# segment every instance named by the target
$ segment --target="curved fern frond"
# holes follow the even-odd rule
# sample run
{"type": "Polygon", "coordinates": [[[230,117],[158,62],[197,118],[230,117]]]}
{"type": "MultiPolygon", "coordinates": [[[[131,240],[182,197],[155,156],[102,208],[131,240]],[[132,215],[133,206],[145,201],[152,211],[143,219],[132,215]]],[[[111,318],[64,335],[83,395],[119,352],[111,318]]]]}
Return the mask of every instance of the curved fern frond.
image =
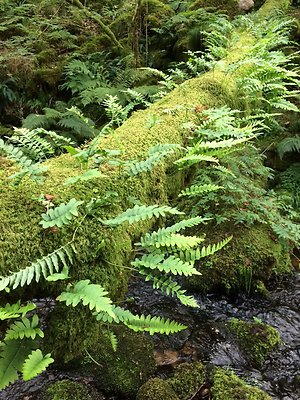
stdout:
{"type": "Polygon", "coordinates": [[[29,285],[34,279],[38,283],[42,274],[45,279],[48,275],[52,275],[54,271],[58,272],[61,264],[65,267],[67,267],[67,261],[72,264],[72,257],[75,252],[75,248],[70,245],[65,245],[51,253],[39,259],[34,262],[29,266],[17,272],[15,272],[8,276],[4,277],[0,277],[0,291],[2,291],[8,287],[12,287],[12,289],[16,289],[19,286],[29,285]]]}
{"type": "Polygon", "coordinates": [[[22,370],[22,377],[24,381],[26,381],[32,379],[44,371],[50,364],[54,362],[54,358],[51,358],[51,354],[46,354],[44,357],[40,349],[38,349],[33,351],[32,352],[25,361],[22,370]]]}
{"type": "Polygon", "coordinates": [[[169,334],[176,333],[183,330],[188,327],[184,325],[168,319],[164,319],[163,317],[153,317],[149,315],[144,317],[143,313],[141,316],[137,316],[132,320],[125,323],[125,325],[136,332],[141,331],[149,332],[150,335],[153,335],[157,333],[170,335],[169,334]]]}
{"type": "Polygon", "coordinates": [[[31,322],[28,318],[24,318],[20,321],[17,321],[11,325],[7,332],[6,331],[5,339],[3,340],[22,339],[25,337],[28,338],[35,339],[36,336],[44,337],[44,333],[43,332],[39,327],[39,320],[37,315],[35,314],[32,318],[31,322]]]}
{"type": "Polygon", "coordinates": [[[181,251],[179,252],[178,257],[182,260],[186,262],[191,262],[196,261],[213,254],[220,250],[224,247],[231,241],[232,237],[233,236],[231,236],[213,245],[210,244],[201,248],[189,250],[181,251]]]}
{"type": "Polygon", "coordinates": [[[289,137],[284,139],[278,144],[277,149],[280,159],[282,159],[286,153],[291,152],[299,152],[300,154],[300,136],[297,136],[293,137],[289,137]]]}
{"type": "Polygon", "coordinates": [[[78,210],[77,210],[80,205],[84,203],[83,201],[78,201],[73,197],[67,204],[63,203],[53,209],[50,208],[47,213],[42,214],[42,219],[40,223],[44,229],[56,226],[60,228],[61,227],[70,223],[70,222],[74,216],[77,217],[78,215],[78,210]]]}
{"type": "Polygon", "coordinates": [[[116,334],[113,332],[108,332],[108,336],[113,350],[115,353],[117,350],[118,344],[118,340],[116,334]]]}
{"type": "Polygon", "coordinates": [[[106,175],[105,175],[98,170],[96,169],[91,169],[86,171],[82,174],[78,175],[68,178],[64,183],[64,185],[71,185],[76,183],[79,181],[85,181],[101,177],[106,177],[106,175]]]}
{"type": "Polygon", "coordinates": [[[105,312],[110,316],[114,318],[115,316],[113,309],[111,298],[107,297],[108,292],[101,286],[96,284],[90,284],[90,280],[81,280],[76,283],[74,287],[69,287],[67,291],[60,294],[57,299],[58,301],[65,302],[67,306],[71,305],[74,307],[81,303],[84,305],[88,305],[90,310],[95,310],[98,312],[105,312]]]}
{"type": "Polygon", "coordinates": [[[132,208],[128,209],[116,217],[112,219],[101,221],[105,225],[113,226],[115,225],[119,225],[127,221],[130,224],[135,223],[142,220],[150,219],[154,217],[158,218],[158,217],[167,215],[167,213],[172,214],[176,214],[180,215],[184,213],[177,210],[177,209],[166,206],[153,205],[149,206],[141,205],[136,205],[132,208]]]}
{"type": "Polygon", "coordinates": [[[149,254],[144,256],[140,259],[135,259],[131,264],[136,267],[140,269],[146,268],[152,270],[156,269],[162,272],[167,273],[171,273],[175,275],[182,275],[186,276],[197,275],[201,275],[194,267],[192,263],[184,262],[180,259],[174,256],[170,256],[165,259],[163,254],[149,254]]]}
{"type": "Polygon", "coordinates": [[[177,297],[178,299],[183,305],[195,308],[199,307],[194,297],[186,295],[186,290],[182,289],[180,285],[171,278],[171,277],[163,275],[158,276],[154,275],[151,271],[144,269],[140,269],[139,272],[141,275],[145,276],[145,281],[153,281],[152,285],[154,289],[158,289],[167,294],[173,297],[177,297]]]}
{"type": "Polygon", "coordinates": [[[28,167],[34,163],[31,159],[24,155],[24,153],[20,148],[16,147],[11,144],[6,144],[0,137],[0,150],[1,150],[6,154],[9,159],[11,159],[22,166],[23,167],[28,167]]]}
{"type": "Polygon", "coordinates": [[[206,162],[219,163],[219,159],[213,156],[206,155],[202,154],[191,154],[193,155],[188,155],[179,159],[175,161],[175,164],[177,164],[179,169],[181,169],[192,166],[193,165],[202,162],[206,162]]]}
{"type": "Polygon", "coordinates": [[[222,186],[211,184],[204,184],[202,185],[193,185],[181,191],[181,192],[178,197],[182,197],[184,196],[191,197],[195,197],[205,193],[212,192],[214,192],[223,188],[222,186]]]}

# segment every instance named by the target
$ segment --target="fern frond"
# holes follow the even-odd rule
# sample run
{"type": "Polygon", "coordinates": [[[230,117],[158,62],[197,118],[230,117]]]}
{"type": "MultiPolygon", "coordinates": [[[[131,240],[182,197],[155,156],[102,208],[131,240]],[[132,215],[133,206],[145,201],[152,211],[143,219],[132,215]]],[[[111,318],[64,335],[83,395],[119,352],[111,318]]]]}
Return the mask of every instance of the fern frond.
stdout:
{"type": "Polygon", "coordinates": [[[213,245],[210,244],[201,248],[195,249],[190,250],[180,251],[178,255],[180,259],[186,262],[191,262],[196,261],[213,254],[220,250],[224,247],[231,241],[232,237],[233,236],[231,236],[213,245]]]}
{"type": "Polygon", "coordinates": [[[13,318],[17,318],[21,316],[23,317],[25,316],[27,312],[34,310],[36,307],[36,305],[32,303],[28,303],[27,305],[21,306],[20,303],[20,299],[17,303],[13,304],[12,305],[7,303],[4,307],[0,307],[0,320],[4,320],[13,318]]]}
{"type": "Polygon", "coordinates": [[[168,206],[150,205],[152,206],[139,205],[135,205],[134,207],[127,210],[116,217],[112,219],[102,221],[103,224],[110,226],[119,225],[125,222],[127,222],[130,224],[134,223],[155,217],[157,218],[161,216],[165,216],[167,214],[177,214],[179,215],[184,214],[176,209],[168,206]]]}
{"type": "Polygon", "coordinates": [[[32,317],[31,322],[28,318],[24,318],[20,321],[17,321],[13,324],[10,327],[6,333],[5,338],[4,340],[21,339],[25,338],[24,337],[28,338],[35,339],[36,336],[44,337],[44,333],[43,332],[39,327],[39,320],[37,315],[36,314],[32,317]]]}
{"type": "Polygon", "coordinates": [[[145,281],[153,281],[152,285],[154,289],[158,289],[167,294],[173,297],[177,297],[178,299],[183,305],[195,308],[199,307],[194,297],[186,295],[186,290],[182,289],[180,285],[171,278],[171,277],[163,275],[159,276],[154,275],[151,271],[144,269],[140,269],[139,272],[141,275],[145,276],[145,281]]]}
{"type": "Polygon", "coordinates": [[[115,353],[117,350],[118,344],[118,340],[116,334],[113,332],[108,332],[108,336],[113,350],[115,353]]]}
{"type": "Polygon", "coordinates": [[[193,165],[202,162],[206,162],[219,163],[219,159],[213,156],[211,156],[203,154],[191,154],[193,155],[188,155],[177,160],[174,163],[178,165],[179,169],[181,169],[192,166],[193,165]]]}
{"type": "Polygon", "coordinates": [[[24,363],[28,355],[32,350],[32,341],[29,342],[28,339],[9,340],[1,343],[0,350],[0,391],[18,379],[18,371],[21,371],[24,363]]]}
{"type": "Polygon", "coordinates": [[[182,249],[180,250],[190,249],[196,246],[201,243],[204,239],[199,237],[191,236],[187,236],[176,233],[171,233],[161,232],[158,234],[154,234],[154,233],[146,235],[141,238],[141,243],[142,247],[149,248],[160,248],[164,247],[182,249]]]}
{"type": "Polygon", "coordinates": [[[32,352],[25,361],[22,370],[22,377],[24,381],[28,381],[28,380],[32,379],[44,371],[50,364],[54,362],[54,358],[51,358],[51,354],[46,354],[44,357],[40,349],[39,349],[32,351],[32,352]]]}
{"type": "Polygon", "coordinates": [[[204,193],[213,192],[222,189],[223,187],[218,185],[210,184],[206,184],[202,185],[193,185],[181,191],[181,193],[177,196],[180,197],[186,196],[189,197],[195,197],[200,195],[204,193]]]}
{"type": "Polygon", "coordinates": [[[284,139],[278,144],[277,149],[280,159],[282,159],[286,153],[291,152],[300,152],[300,136],[296,136],[294,137],[288,137],[284,139]]]}
{"type": "Polygon", "coordinates": [[[106,175],[102,174],[99,170],[95,169],[92,169],[85,171],[83,174],[77,175],[73,177],[68,178],[64,183],[64,185],[72,185],[78,182],[79,181],[85,181],[101,177],[106,177],[106,175]]]}
{"type": "Polygon", "coordinates": [[[42,219],[40,223],[44,229],[51,227],[56,226],[60,228],[64,225],[69,224],[72,218],[78,216],[78,212],[77,207],[84,203],[83,201],[78,201],[73,197],[67,204],[63,203],[53,209],[49,208],[48,213],[42,214],[42,219]]]}
{"type": "Polygon", "coordinates": [[[192,263],[184,262],[178,258],[174,256],[170,256],[165,258],[164,254],[158,253],[160,254],[151,254],[145,255],[140,259],[135,259],[131,264],[136,267],[140,269],[146,268],[152,270],[158,269],[161,272],[167,273],[171,273],[175,275],[185,275],[183,276],[201,275],[194,267],[192,263]]]}
{"type": "Polygon", "coordinates": [[[4,277],[0,277],[0,291],[3,291],[6,287],[11,287],[15,289],[19,286],[29,285],[34,279],[38,283],[42,274],[45,279],[48,275],[52,275],[54,271],[58,272],[61,264],[65,267],[67,267],[67,259],[72,265],[72,256],[75,251],[74,247],[69,245],[65,245],[51,253],[35,261],[29,266],[17,272],[11,273],[11,275],[4,277]]]}
{"type": "Polygon", "coordinates": [[[90,280],[82,280],[77,282],[73,288],[69,287],[67,291],[60,294],[57,299],[58,301],[65,302],[67,306],[71,305],[74,307],[81,303],[84,305],[88,305],[90,310],[95,310],[98,312],[104,312],[114,318],[113,308],[111,299],[107,296],[108,292],[101,286],[96,284],[90,284],[90,280]]]}
{"type": "Polygon", "coordinates": [[[170,335],[169,334],[176,333],[183,330],[188,327],[184,325],[168,319],[164,319],[163,317],[153,317],[149,315],[148,316],[140,315],[142,316],[137,316],[132,320],[124,323],[125,325],[136,332],[141,331],[149,332],[150,335],[153,335],[157,333],[170,335]]]}

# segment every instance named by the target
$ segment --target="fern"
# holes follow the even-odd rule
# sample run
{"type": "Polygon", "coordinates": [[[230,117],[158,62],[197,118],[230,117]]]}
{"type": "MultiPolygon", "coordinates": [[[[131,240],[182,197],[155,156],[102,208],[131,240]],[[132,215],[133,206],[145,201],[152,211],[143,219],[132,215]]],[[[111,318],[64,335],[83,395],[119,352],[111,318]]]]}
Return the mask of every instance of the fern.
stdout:
{"type": "Polygon", "coordinates": [[[196,246],[201,243],[204,239],[199,237],[191,236],[186,236],[176,233],[168,233],[164,232],[157,235],[150,235],[146,237],[141,238],[141,242],[142,247],[149,248],[160,248],[164,247],[169,248],[175,248],[183,250],[192,248],[196,246]]]}
{"type": "Polygon", "coordinates": [[[167,335],[179,332],[187,328],[188,327],[184,325],[168,319],[164,319],[163,317],[153,317],[149,315],[147,316],[142,315],[140,316],[135,316],[135,318],[125,323],[129,328],[137,332],[143,331],[147,332],[151,335],[158,333],[163,334],[167,334],[167,335]]]}
{"type": "Polygon", "coordinates": [[[102,286],[95,284],[90,284],[90,280],[81,280],[75,284],[74,288],[68,288],[68,291],[62,293],[58,296],[57,300],[62,302],[66,302],[66,305],[71,305],[74,307],[81,303],[84,305],[88,305],[90,310],[95,310],[99,312],[103,311],[112,317],[114,317],[113,307],[111,299],[107,296],[108,292],[104,290],[102,286]]]}
{"type": "Polygon", "coordinates": [[[13,324],[10,327],[6,333],[4,340],[21,339],[25,338],[23,337],[34,339],[37,335],[41,337],[42,339],[44,336],[43,331],[38,327],[39,321],[38,316],[35,314],[32,318],[31,322],[28,318],[24,318],[20,321],[17,321],[13,324]]]}
{"type": "Polygon", "coordinates": [[[174,256],[170,256],[165,258],[164,254],[149,254],[144,256],[140,259],[135,259],[131,264],[136,267],[141,268],[145,268],[153,270],[156,269],[160,271],[160,272],[169,273],[176,275],[192,276],[193,275],[201,275],[194,267],[192,263],[185,262],[174,256]]]}
{"type": "Polygon", "coordinates": [[[231,236],[213,245],[210,244],[201,248],[196,249],[180,251],[178,255],[180,259],[186,262],[191,262],[199,260],[202,258],[209,256],[217,252],[227,245],[231,240],[233,236],[231,236]]]}
{"type": "Polygon", "coordinates": [[[54,359],[50,357],[52,356],[49,354],[43,356],[42,351],[39,349],[32,351],[32,352],[25,361],[22,368],[22,377],[24,381],[28,381],[28,380],[32,379],[44,371],[50,364],[54,362],[54,359]]]}
{"type": "Polygon", "coordinates": [[[180,146],[175,144],[160,144],[149,149],[148,152],[149,157],[147,159],[140,161],[131,161],[126,163],[125,173],[129,176],[135,176],[143,172],[147,172],[152,170],[154,166],[172,154],[180,148],[180,146]]]}
{"type": "Polygon", "coordinates": [[[155,217],[157,218],[161,216],[165,216],[167,214],[184,214],[176,209],[168,206],[162,206],[154,205],[148,206],[140,205],[135,205],[134,207],[127,210],[116,217],[112,219],[101,221],[105,225],[113,226],[115,225],[119,225],[125,222],[127,222],[130,224],[134,223],[155,217]]]}
{"type": "Polygon", "coordinates": [[[99,170],[93,169],[92,169],[85,171],[83,174],[74,176],[75,177],[68,178],[64,183],[64,185],[72,185],[78,182],[79,181],[85,181],[101,177],[106,177],[106,175],[102,174],[99,170]]]}
{"type": "Polygon", "coordinates": [[[173,297],[177,297],[178,299],[183,305],[195,308],[199,307],[194,297],[186,295],[186,290],[182,289],[181,286],[170,277],[165,275],[154,275],[153,272],[146,269],[139,269],[139,273],[145,277],[145,282],[154,281],[152,285],[154,289],[158,289],[167,294],[173,297]]]}
{"type": "Polygon", "coordinates": [[[29,303],[21,307],[20,300],[16,303],[11,305],[7,303],[4,307],[0,307],[0,320],[4,320],[14,318],[19,318],[20,316],[24,317],[25,316],[27,312],[34,310],[36,307],[36,305],[32,303],[29,303]]]}
{"type": "Polygon", "coordinates": [[[284,139],[278,144],[277,149],[279,156],[282,159],[286,153],[291,152],[300,152],[300,136],[296,136],[294,137],[288,137],[284,139]]]}
{"type": "Polygon", "coordinates": [[[49,208],[48,213],[42,214],[42,219],[40,223],[44,229],[56,226],[60,228],[61,227],[70,223],[70,222],[74,216],[76,217],[78,216],[78,212],[77,208],[85,202],[81,201],[78,201],[73,197],[67,204],[63,203],[57,207],[53,209],[49,208]]]}
{"type": "Polygon", "coordinates": [[[223,187],[218,185],[210,184],[206,184],[202,185],[193,185],[181,191],[181,192],[179,195],[179,197],[187,196],[188,197],[193,197],[198,196],[204,193],[213,192],[222,189],[223,187]]]}
{"type": "Polygon", "coordinates": [[[61,264],[65,267],[68,267],[67,261],[72,264],[72,253],[75,252],[75,248],[70,245],[65,245],[51,253],[39,259],[34,262],[29,266],[16,272],[11,273],[9,276],[4,277],[0,277],[0,292],[9,287],[12,287],[12,289],[16,289],[19,286],[29,285],[34,279],[38,283],[42,274],[45,279],[48,275],[52,275],[54,271],[58,272],[61,264]]]}
{"type": "Polygon", "coordinates": [[[108,336],[113,350],[115,353],[117,350],[118,344],[118,340],[116,334],[112,332],[108,332],[108,336]]]}

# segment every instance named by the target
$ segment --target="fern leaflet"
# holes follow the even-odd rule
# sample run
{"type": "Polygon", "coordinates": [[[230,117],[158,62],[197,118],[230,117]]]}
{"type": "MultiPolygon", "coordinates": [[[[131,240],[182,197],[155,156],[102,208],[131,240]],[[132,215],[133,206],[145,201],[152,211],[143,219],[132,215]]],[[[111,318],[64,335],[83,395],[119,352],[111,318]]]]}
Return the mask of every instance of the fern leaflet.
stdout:
{"type": "Polygon", "coordinates": [[[32,352],[25,361],[23,365],[22,372],[22,376],[24,381],[26,381],[32,379],[38,375],[46,369],[50,364],[54,362],[54,360],[49,353],[44,356],[43,357],[42,350],[38,349],[33,351],[32,352]]]}
{"type": "Polygon", "coordinates": [[[181,192],[179,195],[179,197],[187,196],[188,197],[193,197],[198,196],[204,193],[213,192],[222,189],[222,186],[217,185],[213,184],[205,184],[201,185],[193,185],[181,191],[181,192]]]}
{"type": "Polygon", "coordinates": [[[38,317],[36,314],[33,316],[31,321],[27,318],[23,318],[21,321],[17,321],[13,324],[10,327],[6,333],[5,338],[4,340],[21,339],[25,338],[24,337],[28,338],[35,339],[36,336],[44,337],[44,334],[42,330],[38,327],[39,321],[38,317]]]}
{"type": "Polygon", "coordinates": [[[78,212],[77,207],[84,203],[83,201],[78,201],[73,197],[67,204],[63,203],[53,209],[48,209],[48,213],[42,214],[42,219],[40,223],[44,229],[56,226],[60,228],[64,225],[69,224],[71,220],[74,216],[78,217],[78,212]]]}

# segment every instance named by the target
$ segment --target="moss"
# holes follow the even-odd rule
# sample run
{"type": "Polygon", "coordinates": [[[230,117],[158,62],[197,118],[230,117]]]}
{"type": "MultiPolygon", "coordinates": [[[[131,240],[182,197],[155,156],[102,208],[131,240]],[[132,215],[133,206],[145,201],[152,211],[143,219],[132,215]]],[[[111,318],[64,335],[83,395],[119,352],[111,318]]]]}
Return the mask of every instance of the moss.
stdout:
{"type": "Polygon", "coordinates": [[[241,347],[249,357],[252,362],[256,365],[261,365],[270,352],[281,343],[280,335],[277,330],[273,327],[260,321],[248,322],[243,321],[233,318],[230,322],[228,326],[230,332],[232,332],[239,342],[241,347]]]}
{"type": "Polygon", "coordinates": [[[218,288],[228,291],[238,291],[242,290],[248,293],[259,284],[266,282],[273,275],[287,274],[291,272],[289,251],[274,239],[268,229],[265,225],[258,225],[248,228],[241,226],[225,226],[218,226],[217,233],[214,227],[208,226],[204,229],[207,234],[207,243],[215,243],[230,235],[234,235],[232,241],[223,249],[199,264],[198,268],[202,275],[192,277],[188,279],[188,284],[196,290],[205,291],[210,291],[218,288]]]}
{"type": "Polygon", "coordinates": [[[205,368],[201,362],[200,362],[190,364],[186,363],[182,364],[176,369],[174,376],[167,381],[176,393],[179,398],[183,400],[192,397],[199,387],[203,385],[205,381],[205,368]]]}
{"type": "MultiPolygon", "coordinates": [[[[105,391],[120,394],[124,396],[131,396],[135,394],[141,385],[147,381],[154,372],[156,368],[154,357],[154,351],[152,342],[144,335],[140,333],[136,333],[124,327],[118,327],[113,329],[118,339],[118,345],[116,353],[113,350],[109,338],[104,334],[102,340],[97,343],[93,342],[93,347],[89,349],[90,354],[102,367],[97,366],[93,362],[90,366],[98,381],[98,383],[105,391]]],[[[88,368],[85,365],[84,369],[88,368]]]]}
{"type": "Polygon", "coordinates": [[[55,61],[57,58],[57,54],[55,50],[56,49],[50,48],[45,49],[39,52],[36,57],[38,61],[40,64],[44,64],[55,61]]]}
{"type": "Polygon", "coordinates": [[[213,9],[221,10],[227,12],[230,17],[234,17],[236,15],[240,14],[240,12],[237,4],[237,0],[196,0],[189,6],[190,10],[196,10],[200,8],[215,8],[213,9]]]}
{"type": "Polygon", "coordinates": [[[68,380],[63,380],[50,384],[45,391],[45,395],[43,396],[43,400],[84,400],[82,399],[89,400],[103,400],[103,396],[99,394],[98,395],[93,391],[89,390],[82,384],[68,380]]]}
{"type": "Polygon", "coordinates": [[[168,382],[162,379],[157,378],[153,378],[144,384],[139,390],[137,395],[136,400],[180,400],[176,394],[168,383],[168,382]]]}
{"type": "Polygon", "coordinates": [[[236,376],[232,371],[228,371],[218,368],[217,368],[213,375],[213,381],[212,394],[214,400],[271,400],[271,398],[268,394],[257,388],[251,386],[247,384],[241,379],[236,376]]]}

